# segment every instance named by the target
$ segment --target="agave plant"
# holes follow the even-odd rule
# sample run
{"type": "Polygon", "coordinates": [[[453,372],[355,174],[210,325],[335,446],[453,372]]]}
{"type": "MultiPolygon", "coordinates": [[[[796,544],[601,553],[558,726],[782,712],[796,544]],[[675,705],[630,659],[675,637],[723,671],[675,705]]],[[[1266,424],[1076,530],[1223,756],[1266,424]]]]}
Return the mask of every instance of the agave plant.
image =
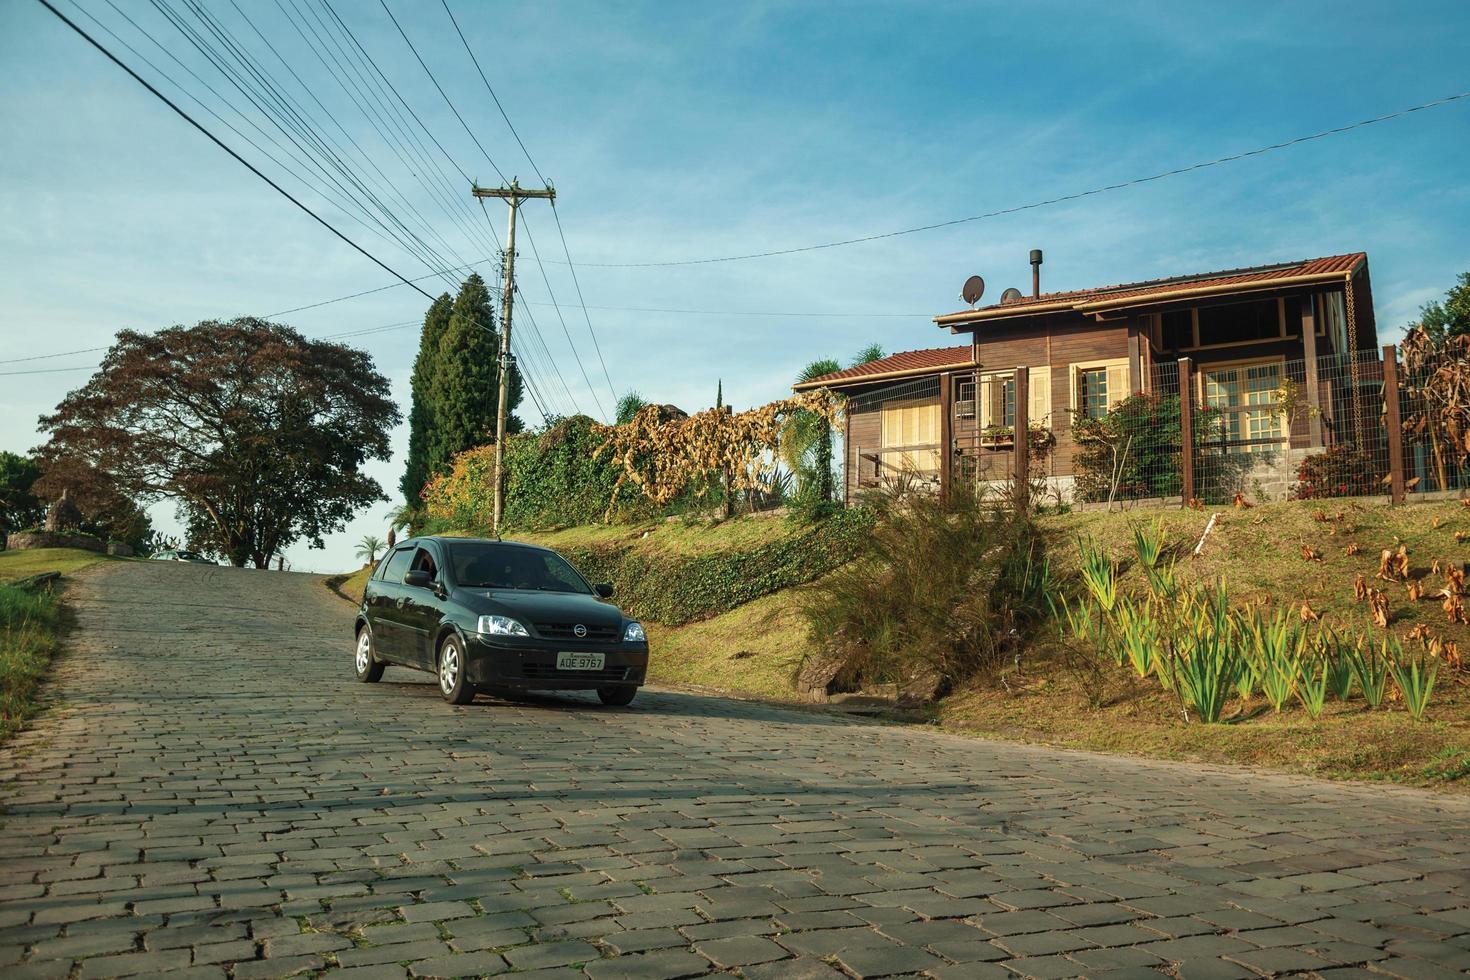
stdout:
{"type": "Polygon", "coordinates": [[[1231,628],[1227,596],[1223,586],[1204,591],[1191,624],[1192,628],[1184,639],[1183,649],[1174,666],[1174,672],[1182,698],[1194,707],[1203,723],[1218,723],[1241,668],[1241,656],[1231,628]]]}
{"type": "Polygon", "coordinates": [[[1387,667],[1410,714],[1416,720],[1422,720],[1436,681],[1440,659],[1432,653],[1408,654],[1399,649],[1387,658],[1387,667]]]}
{"type": "Polygon", "coordinates": [[[1340,701],[1346,702],[1350,699],[1354,678],[1354,674],[1349,654],[1352,643],[1330,626],[1324,626],[1317,639],[1318,646],[1326,668],[1326,677],[1329,691],[1340,701]]]}
{"type": "Polygon", "coordinates": [[[1324,709],[1329,686],[1327,659],[1319,654],[1305,658],[1300,663],[1300,672],[1296,682],[1296,696],[1312,719],[1319,718],[1324,709]]]}
{"type": "Polygon", "coordinates": [[[1390,646],[1397,647],[1397,641],[1387,638],[1381,641],[1381,647],[1376,647],[1370,642],[1360,637],[1347,648],[1347,655],[1354,675],[1370,708],[1378,708],[1383,701],[1389,676],[1388,665],[1392,658],[1390,646]]]}
{"type": "Polygon", "coordinates": [[[1141,679],[1156,671],[1160,637],[1163,627],[1156,621],[1147,604],[1131,602],[1125,599],[1120,601],[1115,614],[1117,658],[1120,665],[1126,660],[1141,679]]]}
{"type": "Polygon", "coordinates": [[[1116,564],[1094,540],[1078,537],[1078,548],[1081,560],[1081,573],[1087,589],[1105,616],[1111,616],[1119,596],[1116,564]]]}
{"type": "Polygon", "coordinates": [[[1275,712],[1279,713],[1290,699],[1295,689],[1298,677],[1303,633],[1292,622],[1289,609],[1282,607],[1269,619],[1259,611],[1250,612],[1247,623],[1250,652],[1260,676],[1260,689],[1275,712]]]}

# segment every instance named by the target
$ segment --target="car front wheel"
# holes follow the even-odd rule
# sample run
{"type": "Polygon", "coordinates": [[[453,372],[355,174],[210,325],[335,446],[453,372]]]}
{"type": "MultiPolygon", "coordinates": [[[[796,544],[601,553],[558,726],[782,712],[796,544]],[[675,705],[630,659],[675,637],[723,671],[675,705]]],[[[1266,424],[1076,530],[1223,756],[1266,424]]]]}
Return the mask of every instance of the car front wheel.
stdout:
{"type": "Polygon", "coordinates": [[[463,645],[457,636],[450,635],[440,647],[437,670],[441,695],[451,704],[461,705],[470,703],[474,698],[476,691],[474,686],[467,679],[466,662],[463,645]]]}
{"type": "Polygon", "coordinates": [[[371,629],[365,626],[358,633],[354,661],[356,680],[365,683],[374,683],[380,680],[384,670],[384,665],[377,661],[374,653],[371,629]]]}
{"type": "Polygon", "coordinates": [[[598,688],[598,695],[604,705],[615,706],[627,706],[632,702],[637,692],[637,686],[609,686],[598,688]]]}

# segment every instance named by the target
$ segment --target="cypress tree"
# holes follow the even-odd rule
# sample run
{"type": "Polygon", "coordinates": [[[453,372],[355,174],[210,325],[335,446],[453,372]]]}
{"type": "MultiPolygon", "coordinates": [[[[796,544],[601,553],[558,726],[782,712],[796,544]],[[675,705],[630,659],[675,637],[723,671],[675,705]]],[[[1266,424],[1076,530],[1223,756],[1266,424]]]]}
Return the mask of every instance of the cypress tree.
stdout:
{"type": "MultiPolygon", "coordinates": [[[[435,416],[428,432],[427,464],[430,475],[445,468],[456,453],[494,440],[499,378],[499,338],[489,292],[480,276],[473,273],[464,283],[454,301],[447,325],[438,345],[437,368],[430,384],[435,416]]],[[[522,395],[517,371],[511,377],[509,407],[513,412],[522,395]]],[[[507,427],[512,433],[521,427],[512,415],[507,427]]]]}
{"type": "Polygon", "coordinates": [[[432,380],[439,368],[440,342],[448,328],[453,302],[446,292],[434,300],[426,314],[411,379],[411,407],[409,415],[409,441],[405,472],[400,482],[400,489],[409,507],[419,507],[421,490],[431,474],[428,458],[430,435],[435,426],[435,408],[431,394],[432,380]]]}

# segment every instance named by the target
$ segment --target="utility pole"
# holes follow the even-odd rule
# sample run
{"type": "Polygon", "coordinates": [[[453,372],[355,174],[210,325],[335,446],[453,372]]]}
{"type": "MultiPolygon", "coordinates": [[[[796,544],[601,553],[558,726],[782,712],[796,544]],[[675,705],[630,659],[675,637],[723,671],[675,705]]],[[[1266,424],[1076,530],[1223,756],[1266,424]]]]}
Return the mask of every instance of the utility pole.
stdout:
{"type": "Polygon", "coordinates": [[[511,338],[514,280],[515,234],[518,207],[523,200],[540,198],[555,201],[555,190],[551,186],[541,189],[521,188],[515,178],[509,186],[497,188],[472,187],[472,195],[477,198],[499,198],[507,201],[509,212],[507,240],[504,259],[504,271],[499,359],[499,384],[494,461],[493,531],[499,537],[504,505],[504,447],[509,409],[509,390],[511,369],[514,361],[511,351],[511,338]]]}

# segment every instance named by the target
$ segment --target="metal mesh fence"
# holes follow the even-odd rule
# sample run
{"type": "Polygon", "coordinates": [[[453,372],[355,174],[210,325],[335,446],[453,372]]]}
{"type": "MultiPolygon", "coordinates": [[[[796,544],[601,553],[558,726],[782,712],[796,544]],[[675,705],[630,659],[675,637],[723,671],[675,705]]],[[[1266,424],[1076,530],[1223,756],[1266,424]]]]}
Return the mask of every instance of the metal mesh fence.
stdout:
{"type": "Polygon", "coordinates": [[[1126,362],[1075,369],[1072,377],[1035,372],[1019,407],[1013,372],[953,375],[944,387],[936,377],[909,381],[857,396],[848,405],[852,425],[845,453],[849,492],[898,483],[917,489],[939,489],[947,469],[955,485],[995,491],[1010,485],[1016,463],[1016,424],[1025,415],[1031,427],[1028,475],[1035,492],[1078,504],[1229,503],[1238,496],[1250,501],[1388,495],[1395,435],[1398,439],[1405,491],[1418,494],[1470,489],[1470,467],[1462,465],[1455,447],[1464,434],[1445,430],[1413,378],[1398,385],[1397,415],[1403,423],[1391,434],[1390,385],[1380,353],[1375,351],[1305,360],[1280,358],[1208,363],[1157,362],[1149,366],[1145,383],[1135,386],[1126,362]]]}
{"type": "Polygon", "coordinates": [[[847,490],[851,498],[866,491],[900,483],[920,489],[938,489],[940,480],[942,433],[940,382],[936,377],[928,377],[861,394],[849,400],[847,410],[850,419],[863,421],[849,428],[850,445],[845,447],[847,490]]]}
{"type": "Polygon", "coordinates": [[[1074,501],[1082,503],[1179,500],[1183,490],[1182,424],[1178,362],[1163,362],[1152,365],[1149,382],[1141,391],[1129,391],[1126,369],[1082,371],[1073,382],[1078,392],[1066,437],[1070,444],[1060,446],[1060,453],[1066,457],[1069,449],[1074,501]]]}

